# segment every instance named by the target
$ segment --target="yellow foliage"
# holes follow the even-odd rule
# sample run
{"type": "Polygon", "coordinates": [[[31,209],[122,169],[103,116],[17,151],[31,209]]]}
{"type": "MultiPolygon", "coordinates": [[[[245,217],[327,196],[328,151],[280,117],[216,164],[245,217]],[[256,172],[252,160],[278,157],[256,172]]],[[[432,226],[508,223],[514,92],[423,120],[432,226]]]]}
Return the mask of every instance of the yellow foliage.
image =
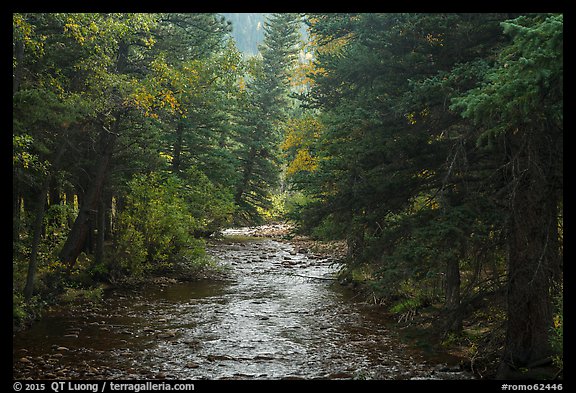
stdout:
{"type": "MultiPolygon", "coordinates": [[[[351,41],[354,36],[353,32],[348,34],[341,37],[331,39],[325,43],[321,45],[317,45],[316,49],[319,54],[336,54],[341,53],[344,47],[351,41]]],[[[314,40],[312,44],[317,44],[314,40]]]]}
{"type": "MultiPolygon", "coordinates": [[[[413,125],[417,123],[417,113],[415,112],[410,112],[405,115],[406,119],[407,119],[409,124],[413,125]]],[[[426,107],[418,113],[419,118],[424,118],[428,116],[430,113],[429,109],[430,108],[426,107]]]]}
{"type": "Polygon", "coordinates": [[[289,78],[289,82],[291,87],[296,88],[302,91],[313,86],[314,86],[314,80],[310,77],[321,74],[323,70],[314,63],[312,61],[307,63],[302,63],[294,69],[293,73],[289,78]]]}
{"type": "Polygon", "coordinates": [[[444,42],[443,35],[444,34],[438,34],[435,36],[432,34],[428,33],[425,37],[426,41],[430,44],[433,45],[443,46],[443,40],[444,42]]]}
{"type": "Polygon", "coordinates": [[[419,172],[417,176],[420,178],[424,178],[422,179],[428,178],[434,175],[435,173],[435,171],[426,169],[423,169],[423,170],[419,172]]]}
{"type": "Polygon", "coordinates": [[[13,16],[13,37],[21,40],[28,50],[30,50],[34,53],[42,55],[44,51],[44,43],[47,37],[46,35],[36,33],[33,26],[27,22],[23,14],[14,13],[13,16]]]}
{"type": "Polygon", "coordinates": [[[310,151],[311,147],[319,137],[323,126],[319,120],[311,116],[306,117],[293,119],[288,121],[284,140],[280,146],[282,150],[286,152],[286,155],[293,155],[292,161],[289,164],[286,172],[289,176],[301,171],[307,171],[311,172],[316,170],[318,166],[318,158],[313,157],[310,151]]]}
{"type": "Polygon", "coordinates": [[[246,89],[246,85],[245,81],[243,77],[240,77],[238,83],[238,84],[240,91],[245,91],[246,89]]]}
{"type": "Polygon", "coordinates": [[[168,89],[164,89],[160,94],[161,99],[158,105],[162,108],[167,108],[170,113],[183,113],[181,109],[180,110],[180,105],[173,92],[168,89]]]}
{"type": "Polygon", "coordinates": [[[302,118],[292,119],[288,121],[284,140],[280,146],[282,150],[286,151],[292,148],[308,147],[319,137],[322,127],[320,121],[310,116],[302,118]]]}
{"type": "Polygon", "coordinates": [[[68,18],[68,22],[64,25],[64,32],[70,32],[73,37],[79,44],[83,44],[85,40],[84,36],[81,33],[79,24],[73,22],[72,18],[68,18]]]}
{"type": "Polygon", "coordinates": [[[316,170],[318,166],[318,159],[312,157],[307,148],[298,150],[294,159],[288,166],[286,171],[287,175],[292,175],[300,171],[307,171],[312,172],[316,170]]]}
{"type": "Polygon", "coordinates": [[[561,327],[562,325],[562,319],[560,315],[555,315],[553,320],[554,328],[557,329],[561,327]]]}
{"type": "Polygon", "coordinates": [[[143,39],[144,44],[149,48],[152,48],[153,46],[156,42],[153,37],[148,37],[143,39]]]}

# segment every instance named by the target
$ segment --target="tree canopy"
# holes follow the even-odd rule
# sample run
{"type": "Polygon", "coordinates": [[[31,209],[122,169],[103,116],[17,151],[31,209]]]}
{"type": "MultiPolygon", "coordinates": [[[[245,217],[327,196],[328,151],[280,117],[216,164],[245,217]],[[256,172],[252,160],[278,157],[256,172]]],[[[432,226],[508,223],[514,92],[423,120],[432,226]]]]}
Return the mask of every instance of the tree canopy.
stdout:
{"type": "Polygon", "coordinates": [[[117,281],[126,277],[178,270],[194,274],[211,265],[204,251],[206,237],[228,226],[260,224],[276,208],[304,234],[320,239],[345,239],[348,248],[340,280],[361,285],[367,296],[384,304],[402,319],[432,308],[433,327],[442,338],[464,337],[471,320],[487,320],[487,334],[474,338],[474,358],[492,362],[493,377],[510,378],[549,358],[561,366],[563,261],[563,15],[558,13],[397,13],[261,14],[262,41],[255,56],[242,55],[231,35],[239,18],[217,13],[14,13],[13,18],[13,275],[15,304],[33,305],[70,285],[97,280],[117,281]],[[500,358],[490,359],[482,347],[501,347],[500,358]]]}

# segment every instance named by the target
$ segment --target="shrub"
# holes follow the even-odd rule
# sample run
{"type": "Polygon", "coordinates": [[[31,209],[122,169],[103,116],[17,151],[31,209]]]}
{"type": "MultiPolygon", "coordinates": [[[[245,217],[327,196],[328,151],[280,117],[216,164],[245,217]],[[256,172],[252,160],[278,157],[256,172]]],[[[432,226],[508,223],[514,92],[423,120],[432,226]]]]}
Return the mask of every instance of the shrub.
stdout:
{"type": "Polygon", "coordinates": [[[100,287],[88,289],[76,288],[72,288],[70,287],[65,289],[63,293],[60,296],[60,300],[65,303],[83,302],[87,302],[96,303],[102,300],[103,293],[103,289],[100,287]]]}
{"type": "Polygon", "coordinates": [[[421,299],[417,298],[407,298],[409,299],[404,299],[396,303],[390,308],[390,312],[397,314],[401,314],[410,311],[419,309],[423,304],[421,299]]]}
{"type": "Polygon", "coordinates": [[[164,272],[173,270],[177,264],[190,265],[204,254],[205,241],[195,238],[195,234],[208,232],[228,219],[232,211],[231,195],[212,184],[206,176],[198,171],[192,169],[186,172],[184,179],[172,174],[153,173],[146,175],[136,175],[129,184],[129,192],[126,198],[126,204],[119,216],[118,230],[115,236],[115,245],[109,268],[110,274],[114,277],[125,275],[140,275],[153,272],[164,272]]]}

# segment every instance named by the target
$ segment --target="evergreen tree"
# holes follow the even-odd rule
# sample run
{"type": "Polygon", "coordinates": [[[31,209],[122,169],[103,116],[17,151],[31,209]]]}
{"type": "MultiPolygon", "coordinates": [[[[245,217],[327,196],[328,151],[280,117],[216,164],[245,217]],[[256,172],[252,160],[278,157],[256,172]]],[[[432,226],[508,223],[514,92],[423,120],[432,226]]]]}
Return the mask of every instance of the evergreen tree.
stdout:
{"type": "Polygon", "coordinates": [[[333,232],[347,239],[349,252],[348,270],[351,274],[360,269],[368,269],[376,281],[374,290],[382,295],[396,296],[403,284],[419,276],[418,284],[425,288],[433,284],[427,277],[443,276],[444,317],[442,330],[460,332],[465,304],[476,294],[469,290],[480,277],[472,275],[470,280],[463,281],[459,272],[463,268],[472,269],[490,259],[473,257],[475,248],[484,248],[489,234],[470,231],[476,218],[487,232],[499,224],[497,207],[486,192],[499,184],[485,178],[486,168],[498,167],[502,157],[488,157],[475,147],[471,125],[446,107],[455,92],[465,90],[476,80],[471,71],[479,68],[479,61],[502,42],[498,21],[506,19],[504,15],[387,14],[362,14],[358,15],[314,15],[310,17],[312,31],[318,46],[316,65],[319,70],[314,76],[311,104],[321,109],[322,131],[314,147],[317,169],[296,178],[315,199],[303,213],[308,226],[331,227],[333,232]]]}
{"type": "Polygon", "coordinates": [[[288,102],[289,82],[288,78],[297,58],[299,45],[299,30],[302,18],[297,14],[274,14],[265,22],[265,37],[260,49],[262,59],[253,61],[253,80],[248,82],[245,102],[239,113],[240,119],[238,127],[241,145],[238,154],[241,175],[235,191],[235,200],[240,209],[238,219],[245,222],[258,220],[258,208],[269,207],[269,192],[277,184],[279,172],[278,150],[281,139],[282,124],[285,120],[285,113],[288,102]]]}
{"type": "Polygon", "coordinates": [[[506,154],[505,174],[509,181],[504,189],[509,216],[507,227],[508,256],[507,261],[507,322],[506,345],[498,376],[506,379],[517,376],[519,368],[537,364],[551,355],[550,334],[552,327],[552,290],[559,279],[561,266],[558,221],[561,216],[563,177],[562,167],[563,131],[563,15],[539,15],[521,16],[503,23],[504,32],[513,37],[511,44],[502,48],[494,65],[487,69],[479,86],[454,99],[454,107],[462,110],[463,116],[472,118],[481,130],[478,143],[489,143],[494,154],[506,154]]]}
{"type": "Polygon", "coordinates": [[[28,253],[27,247],[31,248],[25,293],[28,300],[33,295],[36,269],[59,259],[70,271],[75,268],[77,258],[82,252],[95,257],[94,264],[104,270],[109,261],[104,261],[104,241],[114,239],[116,247],[124,235],[116,231],[127,228],[113,225],[129,199],[131,178],[143,174],[176,170],[188,195],[181,197],[193,206],[194,195],[209,190],[210,198],[203,197],[210,207],[191,209],[196,225],[189,228],[195,235],[212,231],[225,224],[231,214],[232,194],[229,189],[234,173],[228,107],[233,100],[239,71],[239,53],[224,41],[229,26],[225,21],[209,14],[14,14],[14,82],[14,186],[13,209],[16,213],[13,225],[18,260],[28,253]],[[64,220],[54,220],[58,211],[67,212],[64,220]],[[175,142],[174,134],[178,137],[178,124],[182,124],[181,141],[175,142]],[[38,258],[39,251],[48,247],[51,251],[38,258]],[[53,230],[46,228],[45,214],[53,230]],[[22,240],[32,240],[28,246],[22,240]]]}
{"type": "Polygon", "coordinates": [[[558,274],[558,210],[561,206],[562,88],[562,16],[524,16],[505,22],[513,14],[321,14],[308,17],[317,49],[309,106],[321,109],[319,131],[309,150],[314,152],[314,169],[300,172],[294,179],[313,200],[303,211],[304,225],[347,238],[349,248],[348,271],[352,276],[360,270],[372,278],[375,292],[390,297],[401,295],[417,297],[397,310],[426,302],[426,289],[434,285],[433,278],[442,273],[444,306],[441,328],[458,333],[468,312],[475,309],[478,298],[508,292],[508,316],[507,345],[500,374],[506,377],[508,370],[537,363],[550,354],[551,287],[558,274]],[[501,277],[508,276],[507,289],[501,277]]]}

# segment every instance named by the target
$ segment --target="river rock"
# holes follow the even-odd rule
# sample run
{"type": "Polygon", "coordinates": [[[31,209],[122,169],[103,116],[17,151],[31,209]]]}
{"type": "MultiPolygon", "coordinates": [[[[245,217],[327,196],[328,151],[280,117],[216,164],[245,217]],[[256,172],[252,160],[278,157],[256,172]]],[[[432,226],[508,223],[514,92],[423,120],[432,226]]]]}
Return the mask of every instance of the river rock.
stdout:
{"type": "Polygon", "coordinates": [[[23,357],[18,360],[22,363],[29,364],[33,363],[32,362],[32,361],[26,357],[23,357]]]}
{"type": "Polygon", "coordinates": [[[188,368],[192,368],[194,369],[200,367],[200,365],[194,362],[189,362],[187,363],[186,363],[185,367],[188,368]]]}
{"type": "Polygon", "coordinates": [[[460,365],[456,365],[440,364],[441,365],[437,365],[434,369],[433,372],[441,372],[454,373],[462,371],[460,365]]]}
{"type": "Polygon", "coordinates": [[[65,369],[61,369],[57,371],[56,370],[56,375],[60,377],[61,377],[65,376],[68,371],[68,369],[64,368],[65,369]]]}
{"type": "Polygon", "coordinates": [[[227,355],[213,355],[211,354],[206,356],[206,359],[211,362],[225,360],[232,360],[233,358],[227,355]]]}
{"type": "Polygon", "coordinates": [[[349,373],[345,372],[337,372],[327,375],[327,379],[333,380],[334,379],[352,379],[353,377],[354,376],[349,373]]]}
{"type": "Polygon", "coordinates": [[[202,343],[200,340],[194,339],[192,340],[187,340],[182,342],[188,346],[188,347],[193,348],[197,348],[202,343]]]}
{"type": "Polygon", "coordinates": [[[172,338],[176,336],[176,331],[172,330],[169,330],[165,332],[162,332],[156,335],[157,338],[162,339],[172,338]]]}
{"type": "Polygon", "coordinates": [[[274,360],[275,358],[276,357],[266,354],[258,354],[252,359],[255,360],[274,360]]]}

